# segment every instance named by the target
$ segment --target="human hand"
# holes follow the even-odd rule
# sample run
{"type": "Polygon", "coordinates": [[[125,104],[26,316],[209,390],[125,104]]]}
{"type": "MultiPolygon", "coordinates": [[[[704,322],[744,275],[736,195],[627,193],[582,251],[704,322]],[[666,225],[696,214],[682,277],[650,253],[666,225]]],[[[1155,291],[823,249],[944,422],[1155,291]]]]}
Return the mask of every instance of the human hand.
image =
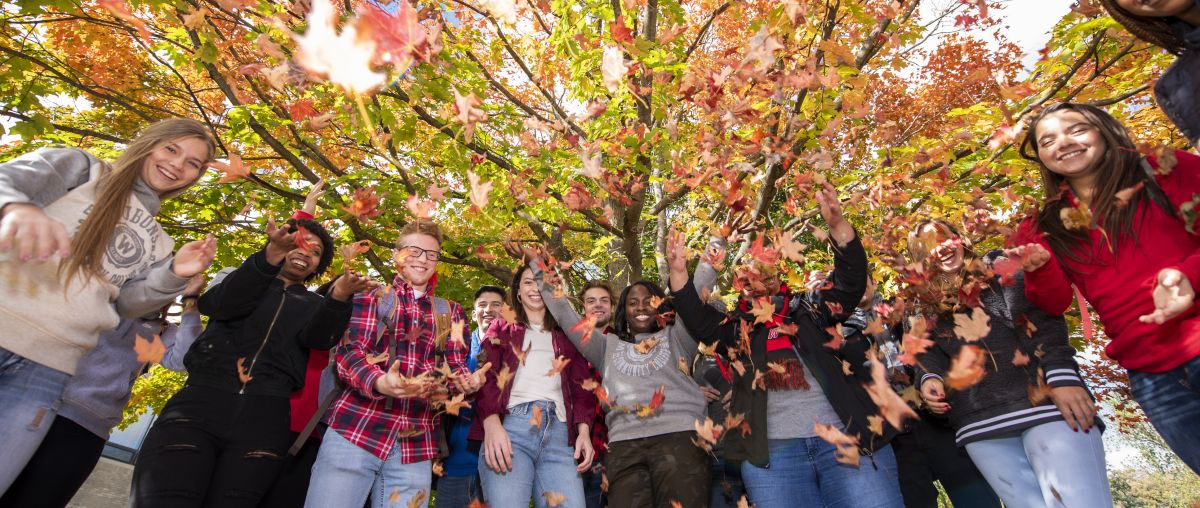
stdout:
{"type": "Polygon", "coordinates": [[[320,199],[326,192],[326,180],[322,178],[310,189],[306,196],[302,209],[305,212],[315,217],[315,213],[320,199]]]}
{"type": "Polygon", "coordinates": [[[708,386],[700,386],[700,389],[706,401],[706,402],[710,403],[719,399],[723,396],[720,391],[712,387],[708,386]]]}
{"type": "Polygon", "coordinates": [[[1020,259],[1024,272],[1033,272],[1045,265],[1050,260],[1050,252],[1040,244],[1035,243],[1031,243],[1013,248],[1003,250],[1003,256],[1010,259],[1020,259]]]}
{"type": "Polygon", "coordinates": [[[268,261],[271,265],[278,265],[282,263],[287,254],[297,247],[295,234],[300,231],[285,227],[277,227],[273,218],[269,218],[267,228],[268,243],[265,249],[266,256],[268,261]]]}
{"type": "Polygon", "coordinates": [[[931,377],[922,382],[921,387],[920,394],[928,409],[933,413],[939,415],[945,414],[950,408],[949,404],[945,402],[945,390],[943,380],[931,377]]]}
{"type": "Polygon", "coordinates": [[[1050,387],[1050,398],[1062,414],[1070,428],[1077,432],[1081,429],[1087,432],[1094,423],[1096,414],[1096,405],[1084,388],[1076,386],[1050,387]]]}
{"type": "Polygon", "coordinates": [[[348,302],[357,293],[367,289],[374,289],[380,285],[368,277],[353,271],[347,270],[344,274],[335,281],[330,293],[332,298],[341,302],[348,302]]]}
{"type": "Polygon", "coordinates": [[[454,381],[459,390],[463,393],[469,395],[479,390],[486,381],[486,374],[492,366],[489,361],[472,373],[457,375],[454,381]]]}
{"type": "MultiPolygon", "coordinates": [[[[199,277],[201,287],[204,281],[202,274],[212,263],[215,257],[216,243],[214,234],[209,234],[203,239],[190,242],[181,247],[175,254],[171,267],[174,274],[180,277],[194,278],[199,277]]],[[[193,282],[193,281],[189,281],[189,288],[193,282]]]]}
{"type": "Polygon", "coordinates": [[[10,251],[16,244],[18,260],[29,261],[35,254],[39,261],[46,261],[53,253],[65,258],[71,254],[71,241],[62,223],[46,214],[39,206],[26,203],[11,203],[3,207],[3,214],[0,220],[0,252],[10,251]]]}
{"type": "Polygon", "coordinates": [[[592,443],[588,425],[580,423],[579,426],[579,431],[575,441],[574,452],[574,457],[578,463],[576,470],[580,473],[587,471],[590,467],[595,455],[595,451],[592,443]]]}
{"type": "Polygon", "coordinates": [[[844,246],[856,236],[853,228],[845,218],[841,206],[836,190],[830,182],[825,182],[822,189],[817,190],[816,197],[822,216],[830,230],[830,236],[838,246],[844,246]]]}
{"type": "Polygon", "coordinates": [[[513,453],[509,436],[502,424],[498,415],[492,415],[485,419],[483,426],[485,435],[481,451],[484,455],[486,465],[495,472],[503,474],[511,470],[513,453]]]}
{"type": "Polygon", "coordinates": [[[1155,310],[1151,314],[1140,316],[1139,322],[1161,324],[1175,317],[1191,308],[1194,304],[1195,296],[1194,290],[1188,278],[1179,270],[1172,268],[1167,268],[1160,271],[1157,276],[1157,282],[1152,294],[1155,306],[1155,310]]]}

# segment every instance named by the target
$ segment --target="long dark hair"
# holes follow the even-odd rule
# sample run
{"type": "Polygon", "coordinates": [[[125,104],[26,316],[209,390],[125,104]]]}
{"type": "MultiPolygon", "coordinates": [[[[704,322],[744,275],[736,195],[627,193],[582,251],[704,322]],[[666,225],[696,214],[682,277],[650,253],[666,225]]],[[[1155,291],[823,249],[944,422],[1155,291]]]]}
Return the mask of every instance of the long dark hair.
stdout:
{"type": "MultiPolygon", "coordinates": [[[[532,270],[527,264],[521,264],[516,270],[512,278],[508,297],[509,303],[516,315],[517,322],[528,327],[530,323],[524,307],[519,298],[520,288],[520,280],[525,271],[532,270]]],[[[558,324],[551,312],[547,308],[542,326],[543,330],[551,330],[558,328],[558,324]]]]}
{"type": "MultiPolygon", "coordinates": [[[[634,342],[633,334],[630,330],[626,308],[627,299],[632,287],[639,286],[645,287],[652,296],[656,296],[663,299],[663,303],[655,310],[657,314],[673,313],[674,309],[666,294],[660,287],[645,280],[639,280],[626,287],[621,293],[617,305],[613,320],[613,326],[618,337],[627,342],[634,342]]],[[[652,331],[657,331],[663,328],[660,326],[652,331]]]]}
{"type": "Polygon", "coordinates": [[[1078,262],[1091,262],[1080,254],[1090,242],[1089,230],[1067,228],[1062,222],[1060,212],[1067,203],[1063,195],[1065,178],[1049,170],[1039,157],[1036,131],[1039,122],[1051,114],[1067,111],[1079,112],[1101,135],[1107,147],[1096,165],[1099,173],[1091,207],[1093,216],[1102,222],[1099,226],[1106,232],[1114,250],[1121,240],[1137,237],[1132,224],[1140,207],[1157,188],[1157,183],[1143,167],[1143,156],[1137,151],[1123,125],[1102,109],[1091,105],[1074,103],[1060,103],[1044,108],[1030,123],[1020,149],[1022,156],[1039,164],[1045,200],[1036,222],[1056,256],[1078,262]],[[1117,192],[1134,186],[1143,181],[1149,192],[1137,192],[1126,206],[1120,206],[1116,196],[1117,192]]]}
{"type": "Polygon", "coordinates": [[[1134,15],[1119,6],[1115,0],[1100,0],[1101,4],[1113,19],[1119,23],[1128,31],[1139,39],[1164,49],[1173,54],[1178,55],[1182,54],[1185,49],[1184,41],[1172,28],[1166,17],[1151,17],[1134,15]]]}

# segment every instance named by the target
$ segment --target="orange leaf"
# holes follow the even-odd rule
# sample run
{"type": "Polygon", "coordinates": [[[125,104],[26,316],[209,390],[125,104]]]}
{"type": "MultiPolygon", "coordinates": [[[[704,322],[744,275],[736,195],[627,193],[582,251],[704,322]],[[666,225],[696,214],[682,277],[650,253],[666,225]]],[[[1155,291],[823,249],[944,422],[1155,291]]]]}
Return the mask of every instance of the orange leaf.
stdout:
{"type": "Polygon", "coordinates": [[[341,208],[353,216],[359,221],[367,224],[371,223],[372,219],[380,215],[383,211],[378,209],[382,197],[376,195],[372,186],[367,188],[356,188],[353,193],[350,204],[341,208]]]}
{"type": "Polygon", "coordinates": [[[367,240],[364,240],[344,245],[339,249],[345,263],[348,264],[358,257],[358,256],[367,252],[371,249],[371,243],[367,240]]]}
{"type": "Polygon", "coordinates": [[[511,347],[513,351],[515,357],[516,356],[518,360],[520,365],[524,365],[529,351],[529,349],[519,349],[517,345],[511,343],[510,347],[511,347]]]}
{"type": "Polygon", "coordinates": [[[1011,363],[1015,366],[1024,366],[1029,364],[1030,359],[1028,355],[1019,350],[1015,350],[1013,359],[1011,363]]]}
{"type": "Polygon", "coordinates": [[[531,414],[529,422],[530,426],[535,428],[540,426],[542,421],[543,413],[541,406],[535,405],[534,404],[531,414]]]}
{"type": "MultiPolygon", "coordinates": [[[[872,382],[865,386],[869,396],[879,409],[881,415],[894,429],[904,429],[903,423],[905,419],[916,419],[917,415],[913,410],[891,387],[886,375],[884,366],[879,360],[875,349],[868,352],[871,367],[871,374],[872,382]]],[[[882,429],[875,434],[882,435],[882,429]]]]}
{"type": "Polygon", "coordinates": [[[236,364],[239,380],[243,385],[247,383],[254,378],[249,373],[249,368],[244,367],[244,363],[245,357],[239,357],[236,364]]]}
{"type": "Polygon", "coordinates": [[[593,331],[597,320],[595,316],[589,314],[578,321],[575,325],[570,328],[569,333],[581,335],[580,346],[586,345],[591,340],[593,331]]]}
{"type": "Polygon", "coordinates": [[[990,330],[990,318],[981,307],[972,308],[971,315],[961,314],[954,314],[955,328],[955,334],[967,342],[973,342],[985,337],[990,330]]]}
{"type": "Polygon", "coordinates": [[[551,377],[561,374],[562,370],[570,363],[571,359],[561,356],[554,358],[552,367],[547,371],[546,376],[551,377]]]}
{"type": "Polygon", "coordinates": [[[1141,181],[1135,185],[1116,192],[1114,196],[1116,200],[1116,207],[1121,208],[1127,206],[1135,194],[1144,187],[1146,181],[1141,181]]]}
{"type": "Polygon", "coordinates": [[[657,412],[665,400],[665,385],[661,385],[654,393],[649,404],[645,406],[638,404],[636,408],[636,413],[638,417],[645,418],[650,416],[657,412]]]}
{"type": "Polygon", "coordinates": [[[420,198],[415,194],[409,196],[406,202],[406,206],[415,218],[424,219],[430,218],[432,210],[436,207],[436,203],[432,201],[420,198]]]}
{"type": "Polygon", "coordinates": [[[753,300],[750,312],[755,318],[754,324],[766,323],[772,320],[775,310],[774,304],[766,298],[761,297],[753,300]]]}
{"type": "Polygon", "coordinates": [[[237,154],[229,154],[229,162],[211,161],[208,166],[215,168],[224,173],[217,183],[227,183],[232,182],[241,178],[246,178],[249,174],[249,170],[246,168],[241,159],[237,154]]]}
{"type": "Polygon", "coordinates": [[[386,351],[377,354],[373,353],[367,353],[365,356],[365,361],[370,365],[374,365],[382,363],[386,363],[389,357],[389,353],[386,351]]]}
{"type": "MultiPolygon", "coordinates": [[[[407,508],[421,508],[427,505],[428,493],[423,489],[417,492],[407,503],[407,508]]],[[[394,492],[398,493],[398,491],[394,491],[394,492]]]]}
{"type": "Polygon", "coordinates": [[[552,492],[548,491],[543,493],[543,497],[545,497],[547,505],[550,507],[556,507],[560,505],[565,502],[566,498],[563,494],[556,492],[552,492]]]}
{"type": "Polygon", "coordinates": [[[497,374],[497,386],[502,393],[503,391],[513,377],[513,373],[511,372],[509,367],[506,364],[497,374]]]}
{"type": "Polygon", "coordinates": [[[934,345],[933,341],[927,338],[928,334],[926,330],[927,322],[924,318],[918,317],[910,317],[910,330],[904,334],[901,347],[903,352],[898,359],[903,363],[910,366],[916,364],[916,357],[924,352],[930,347],[934,345]]]}
{"type": "Polygon", "coordinates": [[[656,347],[662,339],[656,336],[647,338],[637,343],[634,347],[637,352],[641,354],[647,354],[656,347]]]}
{"type": "Polygon", "coordinates": [[[470,402],[465,401],[466,394],[459,394],[454,397],[445,403],[445,409],[446,413],[456,416],[458,416],[461,409],[471,407],[470,402]]]}
{"type": "Polygon", "coordinates": [[[632,45],[634,42],[632,31],[630,28],[625,25],[623,17],[618,15],[614,21],[609,24],[610,30],[613,40],[624,45],[632,45]]]}
{"type": "Polygon", "coordinates": [[[967,388],[979,382],[986,374],[984,367],[985,356],[983,349],[977,346],[964,346],[960,350],[958,355],[952,359],[950,370],[946,379],[946,384],[950,389],[961,390],[967,388]]]}
{"type": "Polygon", "coordinates": [[[836,447],[835,458],[837,462],[858,468],[860,462],[860,458],[857,438],[846,434],[832,426],[816,422],[814,425],[814,432],[822,439],[836,447]]]}
{"type": "Polygon", "coordinates": [[[152,339],[147,339],[137,333],[134,343],[133,348],[136,354],[138,363],[160,363],[165,355],[167,350],[159,335],[155,334],[152,339]]]}

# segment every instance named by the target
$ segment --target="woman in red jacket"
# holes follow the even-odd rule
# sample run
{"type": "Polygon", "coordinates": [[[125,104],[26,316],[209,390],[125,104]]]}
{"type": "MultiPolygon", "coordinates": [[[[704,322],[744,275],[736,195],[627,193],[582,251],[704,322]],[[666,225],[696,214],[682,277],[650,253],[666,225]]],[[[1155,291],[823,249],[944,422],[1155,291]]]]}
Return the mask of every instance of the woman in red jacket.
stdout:
{"type": "Polygon", "coordinates": [[[491,325],[482,344],[481,361],[493,364],[474,402],[477,415],[469,436],[470,440],[482,440],[479,468],[485,499],[494,508],[523,508],[528,506],[532,495],[537,507],[558,506],[566,508],[584,508],[585,502],[581,473],[590,467],[594,454],[589,428],[596,412],[597,398],[581,385],[590,377],[588,365],[548,312],[533,273],[528,265],[522,265],[515,274],[511,285],[510,296],[516,315],[514,322],[497,319],[491,325]]]}
{"type": "Polygon", "coordinates": [[[1200,433],[1195,432],[1200,416],[1200,315],[1194,305],[1194,284],[1200,281],[1200,238],[1195,235],[1196,204],[1200,204],[1200,158],[1186,152],[1169,150],[1156,157],[1140,155],[1121,124],[1100,108],[1082,104],[1065,103],[1045,108],[1032,122],[1022,145],[1022,155],[1040,163],[1046,199],[1039,213],[1023,222],[1011,242],[1009,257],[1022,258],[1026,272],[1026,293],[1029,299],[1048,313],[1061,314],[1071,305],[1072,283],[1097,312],[1110,339],[1105,353],[1128,371],[1132,393],[1164,440],[1195,471],[1200,473],[1200,433]]]}

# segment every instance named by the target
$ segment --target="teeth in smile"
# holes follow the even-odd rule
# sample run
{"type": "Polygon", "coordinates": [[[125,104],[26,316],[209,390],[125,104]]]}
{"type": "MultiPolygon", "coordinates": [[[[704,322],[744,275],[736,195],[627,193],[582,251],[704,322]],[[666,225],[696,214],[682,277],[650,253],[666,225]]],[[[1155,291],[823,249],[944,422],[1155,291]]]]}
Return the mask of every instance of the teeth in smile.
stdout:
{"type": "Polygon", "coordinates": [[[1061,155],[1058,160],[1064,160],[1068,159],[1073,158],[1083,153],[1083,150],[1079,150],[1071,152],[1061,155]]]}

